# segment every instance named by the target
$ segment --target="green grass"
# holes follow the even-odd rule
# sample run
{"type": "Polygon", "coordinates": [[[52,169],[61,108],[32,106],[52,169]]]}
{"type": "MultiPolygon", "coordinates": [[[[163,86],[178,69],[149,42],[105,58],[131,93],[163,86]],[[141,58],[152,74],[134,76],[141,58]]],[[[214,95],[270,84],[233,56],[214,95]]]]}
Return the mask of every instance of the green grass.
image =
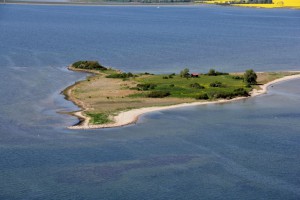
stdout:
{"type": "Polygon", "coordinates": [[[87,113],[88,116],[91,117],[91,124],[106,124],[110,122],[113,122],[109,119],[109,115],[104,113],[87,113]]]}
{"type": "MultiPolygon", "coordinates": [[[[149,91],[161,91],[170,92],[170,97],[185,98],[196,98],[200,95],[205,94],[221,93],[219,92],[226,93],[233,93],[236,89],[240,88],[244,88],[248,93],[252,88],[247,88],[243,80],[238,79],[234,79],[232,75],[228,75],[212,76],[202,75],[198,78],[183,78],[178,75],[173,76],[173,78],[165,79],[164,77],[167,75],[151,75],[149,76],[141,76],[134,79],[136,81],[143,84],[156,84],[157,86],[149,91]],[[217,81],[222,83],[222,87],[211,87],[210,84],[217,81]],[[193,87],[191,87],[191,84],[197,83],[205,88],[202,89],[193,87]]],[[[138,95],[142,97],[142,94],[138,95]]]]}

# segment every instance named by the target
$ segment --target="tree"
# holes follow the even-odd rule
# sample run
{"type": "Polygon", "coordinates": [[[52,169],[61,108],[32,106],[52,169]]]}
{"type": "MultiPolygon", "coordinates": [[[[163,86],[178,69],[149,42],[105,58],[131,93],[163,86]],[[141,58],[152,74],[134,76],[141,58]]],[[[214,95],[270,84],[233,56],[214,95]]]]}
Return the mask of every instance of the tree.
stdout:
{"type": "Polygon", "coordinates": [[[190,69],[187,68],[183,69],[180,73],[180,77],[188,78],[190,76],[189,71],[189,70],[190,69]]]}
{"type": "Polygon", "coordinates": [[[257,75],[254,71],[253,69],[248,69],[250,70],[246,70],[246,72],[244,74],[244,80],[248,85],[252,85],[257,83],[257,75]]]}
{"type": "Polygon", "coordinates": [[[207,75],[212,76],[216,76],[216,71],[214,69],[210,69],[207,75]]]}

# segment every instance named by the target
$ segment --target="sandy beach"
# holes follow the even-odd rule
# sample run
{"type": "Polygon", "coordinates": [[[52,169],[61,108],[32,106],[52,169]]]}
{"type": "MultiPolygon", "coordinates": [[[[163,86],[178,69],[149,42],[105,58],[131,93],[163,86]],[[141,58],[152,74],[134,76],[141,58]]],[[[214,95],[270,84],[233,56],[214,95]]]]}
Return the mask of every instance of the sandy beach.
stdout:
{"type": "Polygon", "coordinates": [[[253,97],[267,93],[268,87],[274,84],[281,82],[300,78],[300,74],[296,74],[298,75],[293,75],[284,77],[270,82],[263,85],[261,85],[259,90],[255,89],[252,90],[250,94],[251,94],[250,97],[241,97],[235,98],[228,100],[224,99],[215,101],[195,102],[191,103],[184,103],[175,105],[158,107],[150,107],[138,109],[135,109],[127,111],[121,112],[113,118],[113,123],[106,124],[96,125],[89,124],[90,118],[84,115],[82,111],[79,111],[72,114],[80,119],[83,119],[82,123],[73,126],[67,127],[70,129],[91,129],[108,128],[125,126],[131,124],[136,123],[141,115],[152,112],[172,109],[190,106],[196,106],[221,103],[226,103],[240,100],[253,97]]]}

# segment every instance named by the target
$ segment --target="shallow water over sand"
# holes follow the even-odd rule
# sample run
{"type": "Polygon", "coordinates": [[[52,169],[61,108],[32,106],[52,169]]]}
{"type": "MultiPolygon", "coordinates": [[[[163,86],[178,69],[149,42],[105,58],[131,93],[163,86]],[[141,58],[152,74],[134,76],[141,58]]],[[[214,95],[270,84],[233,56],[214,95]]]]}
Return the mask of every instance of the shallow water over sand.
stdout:
{"type": "Polygon", "coordinates": [[[104,63],[127,71],[174,72],[186,66],[202,72],[214,66],[223,71],[242,71],[250,66],[258,71],[292,69],[299,70],[300,56],[300,18],[299,11],[289,10],[270,10],[210,7],[118,7],[38,6],[0,5],[0,136],[0,199],[184,199],[300,199],[299,141],[300,98],[299,79],[275,85],[267,95],[234,103],[185,108],[148,114],[143,116],[136,125],[111,129],[82,131],[66,130],[66,126],[77,122],[76,118],[56,113],[76,109],[70,102],[65,101],[59,93],[62,89],[86,75],[67,71],[65,66],[79,59],[99,59],[104,63]]]}

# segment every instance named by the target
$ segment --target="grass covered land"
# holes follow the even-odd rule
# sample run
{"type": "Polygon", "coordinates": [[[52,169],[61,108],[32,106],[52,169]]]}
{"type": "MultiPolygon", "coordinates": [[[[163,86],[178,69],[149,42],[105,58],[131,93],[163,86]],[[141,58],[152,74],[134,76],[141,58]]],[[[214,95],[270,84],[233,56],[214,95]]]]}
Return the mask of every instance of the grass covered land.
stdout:
{"type": "Polygon", "coordinates": [[[295,74],[291,72],[256,73],[250,70],[250,76],[245,77],[245,73],[235,73],[229,74],[211,69],[208,73],[203,74],[191,73],[187,68],[180,72],[169,74],[157,74],[141,73],[137,74],[121,72],[121,71],[105,67],[95,61],[79,61],[69,66],[70,70],[90,72],[94,75],[88,76],[86,80],[78,82],[67,88],[64,92],[67,98],[82,108],[82,114],[90,119],[89,124],[104,124],[113,123],[113,117],[122,111],[127,111],[137,108],[141,108],[157,106],[164,106],[201,101],[211,101],[219,99],[231,99],[237,97],[246,97],[253,88],[257,88],[259,84],[263,84],[285,76],[295,74]]]}

